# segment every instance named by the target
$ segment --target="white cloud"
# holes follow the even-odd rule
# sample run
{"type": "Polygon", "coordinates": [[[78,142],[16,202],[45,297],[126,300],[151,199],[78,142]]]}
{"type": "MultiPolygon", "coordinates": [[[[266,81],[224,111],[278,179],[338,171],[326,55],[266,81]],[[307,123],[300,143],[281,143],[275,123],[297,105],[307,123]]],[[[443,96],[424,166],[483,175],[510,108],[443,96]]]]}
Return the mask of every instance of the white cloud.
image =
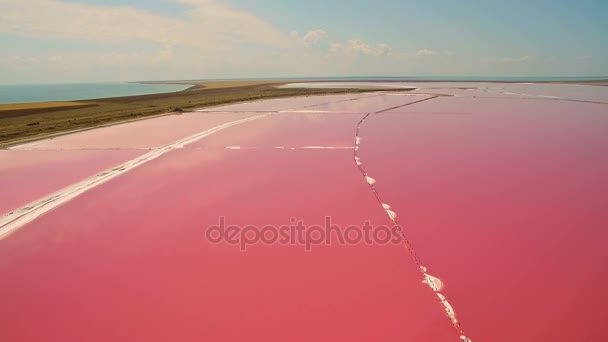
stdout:
{"type": "Polygon", "coordinates": [[[26,57],[22,56],[13,56],[7,59],[11,62],[17,64],[23,64],[27,65],[38,64],[41,62],[38,58],[29,56],[26,57]]]}
{"type": "Polygon", "coordinates": [[[250,42],[282,46],[289,43],[289,38],[270,24],[246,12],[236,10],[216,0],[174,0],[189,7],[183,19],[153,14],[144,10],[120,6],[102,6],[79,4],[54,0],[2,0],[0,4],[0,32],[21,36],[48,39],[89,41],[116,43],[136,41],[147,41],[166,45],[203,46],[208,49],[225,46],[235,42],[250,42]]]}
{"type": "Polygon", "coordinates": [[[586,61],[592,60],[593,57],[588,55],[584,55],[586,56],[577,56],[576,58],[577,60],[586,61]]]}
{"type": "Polygon", "coordinates": [[[391,47],[387,44],[382,43],[373,45],[371,45],[360,40],[354,39],[356,40],[351,40],[345,43],[336,43],[332,44],[330,52],[334,54],[342,54],[352,56],[360,55],[371,56],[385,56],[391,51],[391,47]]]}
{"type": "Polygon", "coordinates": [[[47,58],[47,59],[49,62],[60,63],[64,61],[64,60],[63,56],[59,55],[49,55],[47,58]]]}
{"type": "Polygon", "coordinates": [[[123,6],[79,4],[72,0],[0,0],[0,34],[50,41],[92,42],[87,44],[70,44],[70,50],[42,43],[40,47],[24,41],[32,47],[10,49],[10,54],[0,55],[0,69],[4,82],[73,82],[154,79],[176,79],[242,77],[281,77],[314,75],[391,74],[391,70],[404,70],[404,63],[409,56],[401,51],[393,51],[390,45],[356,39],[344,41],[331,41],[329,33],[319,27],[304,33],[281,31],[270,23],[252,14],[234,8],[222,2],[227,0],[170,0],[186,6],[183,12],[175,16],[153,13],[142,9],[123,6]]]}
{"type": "Polygon", "coordinates": [[[416,56],[433,56],[438,55],[438,52],[436,50],[426,49],[420,49],[416,54],[416,56]]]}
{"type": "Polygon", "coordinates": [[[506,63],[522,63],[527,61],[531,58],[530,57],[526,55],[527,56],[515,57],[506,57],[501,59],[501,62],[506,63]]]}
{"type": "Polygon", "coordinates": [[[296,38],[302,43],[303,43],[305,47],[311,47],[316,46],[328,39],[328,34],[324,30],[320,29],[316,29],[305,33],[301,38],[297,32],[293,32],[292,37],[296,38]]]}

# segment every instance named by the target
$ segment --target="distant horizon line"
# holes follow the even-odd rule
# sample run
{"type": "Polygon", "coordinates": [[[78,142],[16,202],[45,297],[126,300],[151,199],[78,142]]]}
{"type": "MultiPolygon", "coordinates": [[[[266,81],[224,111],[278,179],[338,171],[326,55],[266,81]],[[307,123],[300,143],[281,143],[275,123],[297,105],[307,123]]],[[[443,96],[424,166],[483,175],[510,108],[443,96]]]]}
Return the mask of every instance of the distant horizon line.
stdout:
{"type": "Polygon", "coordinates": [[[604,79],[608,79],[608,75],[604,76],[475,76],[464,76],[460,75],[456,76],[426,76],[384,76],[377,75],[373,76],[321,76],[299,77],[262,77],[240,78],[206,78],[184,79],[162,80],[155,80],[135,81],[133,82],[178,81],[211,81],[234,80],[279,80],[302,79],[469,79],[473,78],[478,79],[520,79],[525,78],[534,79],[551,79],[556,78],[560,79],[583,78],[587,79],[591,78],[604,79]]]}
{"type": "Polygon", "coordinates": [[[95,81],[58,82],[9,83],[0,84],[0,86],[52,85],[89,84],[133,83],[160,82],[193,82],[216,81],[281,80],[279,81],[300,80],[308,80],[312,81],[319,80],[327,81],[338,80],[347,80],[351,81],[362,80],[374,81],[397,80],[409,81],[407,80],[420,81],[497,81],[503,80],[507,81],[526,81],[530,82],[537,81],[547,81],[574,80],[601,81],[608,80],[608,75],[604,76],[321,76],[299,77],[256,77],[234,78],[203,78],[181,79],[160,79],[138,80],[95,81]]]}

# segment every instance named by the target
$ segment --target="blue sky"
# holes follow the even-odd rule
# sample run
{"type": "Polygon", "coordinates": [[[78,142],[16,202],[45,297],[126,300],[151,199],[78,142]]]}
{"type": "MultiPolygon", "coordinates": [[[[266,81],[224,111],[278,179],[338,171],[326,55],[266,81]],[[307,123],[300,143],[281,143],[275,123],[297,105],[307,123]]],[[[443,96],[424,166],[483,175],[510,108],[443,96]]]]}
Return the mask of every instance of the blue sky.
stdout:
{"type": "Polygon", "coordinates": [[[608,76],[608,1],[597,0],[567,1],[514,0],[424,1],[386,0],[375,2],[367,0],[263,0],[3,0],[0,5],[0,83],[37,83],[212,78],[337,76],[608,76]]]}

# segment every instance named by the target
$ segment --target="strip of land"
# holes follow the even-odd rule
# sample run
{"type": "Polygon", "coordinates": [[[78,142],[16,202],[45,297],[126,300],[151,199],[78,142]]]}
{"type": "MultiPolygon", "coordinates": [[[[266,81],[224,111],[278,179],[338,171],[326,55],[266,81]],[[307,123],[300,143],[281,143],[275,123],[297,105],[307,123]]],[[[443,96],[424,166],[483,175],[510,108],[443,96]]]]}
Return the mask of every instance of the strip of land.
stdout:
{"type": "MultiPolygon", "coordinates": [[[[357,88],[278,88],[276,87],[290,82],[283,80],[223,80],[219,81],[158,81],[141,83],[160,84],[177,84],[192,85],[188,89],[178,92],[74,101],[50,102],[18,104],[0,104],[0,148],[78,131],[178,112],[189,109],[209,107],[244,101],[284,97],[378,91],[384,90],[371,86],[365,89],[357,88]]],[[[594,81],[550,81],[533,83],[577,84],[604,86],[608,85],[607,80],[596,80],[594,81]]],[[[487,81],[486,83],[519,83],[514,81],[487,81]]],[[[411,83],[441,82],[416,80],[411,83]]],[[[394,82],[408,83],[401,80],[394,82]]],[[[384,80],[380,82],[391,82],[384,80]]]]}
{"type": "Polygon", "coordinates": [[[64,102],[52,102],[6,105],[0,105],[0,148],[77,131],[178,112],[189,109],[215,106],[238,102],[273,98],[312,95],[349,93],[370,91],[370,89],[284,89],[275,87],[286,82],[270,81],[230,81],[196,82],[183,81],[182,84],[193,84],[191,88],[179,92],[64,102]]]}

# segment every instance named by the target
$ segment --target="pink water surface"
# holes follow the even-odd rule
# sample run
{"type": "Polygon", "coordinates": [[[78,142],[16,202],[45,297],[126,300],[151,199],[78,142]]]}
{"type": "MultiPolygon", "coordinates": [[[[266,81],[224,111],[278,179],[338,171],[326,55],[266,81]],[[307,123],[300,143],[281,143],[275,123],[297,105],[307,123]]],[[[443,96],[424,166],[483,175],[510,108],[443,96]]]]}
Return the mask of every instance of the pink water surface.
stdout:
{"type": "Polygon", "coordinates": [[[257,120],[236,126],[222,134],[213,135],[188,146],[188,148],[238,146],[245,148],[253,147],[259,148],[284,147],[288,148],[295,147],[320,146],[327,147],[354,147],[354,134],[358,122],[361,118],[361,114],[296,113],[281,113],[271,115],[261,120],[257,120]]]}
{"type": "Polygon", "coordinates": [[[259,113],[205,113],[195,112],[167,116],[106,127],[34,142],[16,147],[16,149],[84,149],[151,148],[170,143],[225,123],[250,117],[259,113]]]}
{"type": "Polygon", "coordinates": [[[604,105],[536,100],[485,100],[467,104],[468,114],[459,113],[461,99],[425,102],[401,109],[398,113],[386,113],[371,116],[362,127],[361,159],[366,169],[378,182],[376,186],[384,201],[393,206],[413,243],[416,251],[433,274],[446,283],[444,292],[473,340],[490,341],[608,341],[608,333],[604,325],[608,295],[603,288],[608,279],[608,230],[608,133],[608,116],[604,105]]]}
{"type": "Polygon", "coordinates": [[[309,224],[323,224],[325,215],[344,227],[370,220],[374,224],[389,224],[387,217],[372,195],[358,170],[353,164],[351,151],[321,150],[254,150],[240,151],[183,149],[169,154],[89,192],[34,222],[0,243],[0,283],[2,335],[8,341],[135,341],[199,340],[302,341],[370,340],[397,341],[454,341],[458,338],[432,292],[421,280],[419,271],[404,248],[396,245],[382,246],[332,244],[316,246],[308,252],[300,245],[253,245],[244,253],[238,247],[225,244],[213,245],[205,240],[205,229],[223,215],[229,224],[245,225],[290,224],[292,216],[309,224]]]}
{"type": "Polygon", "coordinates": [[[347,102],[358,99],[366,98],[375,95],[373,94],[346,94],[342,95],[308,96],[295,97],[293,98],[282,98],[248,102],[201,109],[202,112],[213,112],[217,111],[228,112],[257,111],[261,111],[263,112],[302,109],[317,105],[321,105],[329,103],[342,102],[347,102]]]}
{"type": "Polygon", "coordinates": [[[400,95],[390,95],[378,94],[376,95],[351,101],[337,102],[307,107],[308,110],[354,113],[352,112],[365,113],[388,109],[394,107],[398,107],[430,97],[430,96],[419,95],[415,96],[406,94],[400,95]]]}
{"type": "Polygon", "coordinates": [[[15,150],[0,150],[0,215],[5,214],[24,205],[77,182],[83,179],[104,171],[134,158],[145,151],[133,150],[107,150],[85,151],[80,150],[62,151],[37,151],[15,150]]]}
{"type": "Polygon", "coordinates": [[[275,112],[260,119],[229,128],[149,162],[87,192],[28,224],[0,242],[0,341],[156,341],[179,340],[234,341],[459,341],[459,337],[405,247],[393,245],[318,245],[307,251],[300,245],[252,245],[244,253],[236,246],[209,243],[204,230],[224,216],[229,224],[262,226],[290,224],[293,217],[310,224],[323,224],[326,215],[340,226],[391,223],[353,159],[353,149],[277,149],[273,147],[353,146],[357,124],[366,113],[373,113],[360,125],[360,158],[365,171],[376,180],[375,186],[382,200],[391,205],[422,263],[445,284],[444,293],[468,336],[474,341],[605,341],[608,335],[603,323],[607,320],[608,294],[602,289],[608,280],[608,211],[608,113],[606,105],[559,100],[528,99],[502,92],[527,92],[534,96],[557,95],[583,101],[604,99],[605,89],[594,87],[519,85],[462,83],[479,91],[449,89],[461,84],[421,84],[417,92],[451,94],[411,105],[425,96],[363,94],[264,101],[213,108],[219,113],[202,112],[76,134],[28,146],[52,151],[0,151],[0,189],[10,191],[0,198],[10,208],[24,190],[27,198],[40,196],[100,168],[146,151],[94,150],[129,146],[143,148],[175,140],[225,122],[266,112],[275,112]],[[91,148],[83,151],[54,151],[54,149],[91,148]],[[245,149],[227,151],[224,146],[240,146],[245,149]]]}

